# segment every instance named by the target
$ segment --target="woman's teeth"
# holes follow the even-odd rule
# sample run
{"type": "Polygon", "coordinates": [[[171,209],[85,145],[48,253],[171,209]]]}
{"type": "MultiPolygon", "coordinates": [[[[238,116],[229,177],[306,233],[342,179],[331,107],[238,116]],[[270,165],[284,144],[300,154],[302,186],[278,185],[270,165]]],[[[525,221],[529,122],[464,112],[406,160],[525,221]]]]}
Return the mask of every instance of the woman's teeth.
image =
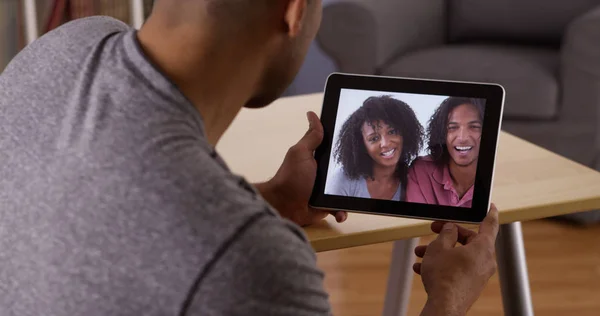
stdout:
{"type": "Polygon", "coordinates": [[[395,149],[393,149],[386,152],[383,152],[381,155],[385,157],[389,157],[393,155],[395,153],[395,149]]]}
{"type": "Polygon", "coordinates": [[[472,149],[474,147],[470,146],[467,146],[463,147],[459,146],[455,146],[455,149],[459,151],[467,151],[472,149]]]}

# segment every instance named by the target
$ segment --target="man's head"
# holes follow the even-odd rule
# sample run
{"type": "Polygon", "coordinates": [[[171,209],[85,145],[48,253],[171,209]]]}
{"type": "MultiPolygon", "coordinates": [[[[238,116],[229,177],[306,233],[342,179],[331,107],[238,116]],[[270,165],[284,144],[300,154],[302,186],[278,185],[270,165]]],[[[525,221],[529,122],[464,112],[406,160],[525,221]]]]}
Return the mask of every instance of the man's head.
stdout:
{"type": "Polygon", "coordinates": [[[460,167],[466,167],[471,166],[476,163],[478,159],[482,130],[484,110],[484,101],[479,99],[450,97],[443,101],[442,103],[432,116],[429,123],[428,132],[429,138],[428,143],[428,147],[431,157],[440,164],[452,163],[460,167]]]}
{"type": "MultiPolygon", "coordinates": [[[[279,3],[283,2],[288,4],[284,9],[284,24],[276,20],[275,24],[280,25],[281,29],[282,39],[271,51],[270,62],[265,70],[260,84],[254,97],[246,105],[246,107],[260,107],[268,105],[276,99],[280,97],[296,76],[307,54],[310,44],[315,37],[320,26],[322,13],[321,0],[267,0],[266,2],[275,2],[279,3]]],[[[276,17],[280,17],[282,14],[275,10],[276,17]]]]}
{"type": "MultiPolygon", "coordinates": [[[[256,64],[254,68],[244,69],[231,69],[229,76],[238,80],[241,75],[248,78],[247,83],[252,81],[252,94],[244,106],[249,107],[264,107],[279,97],[291,83],[299,70],[308,50],[309,45],[316,35],[321,19],[321,0],[157,0],[149,21],[156,20],[160,21],[159,25],[177,28],[177,34],[181,34],[180,40],[193,42],[200,36],[209,37],[214,46],[229,47],[229,51],[224,50],[209,52],[214,56],[220,54],[227,54],[231,63],[246,61],[256,64]]],[[[191,49],[188,53],[195,54],[194,49],[204,53],[211,48],[204,46],[191,49]]]]}

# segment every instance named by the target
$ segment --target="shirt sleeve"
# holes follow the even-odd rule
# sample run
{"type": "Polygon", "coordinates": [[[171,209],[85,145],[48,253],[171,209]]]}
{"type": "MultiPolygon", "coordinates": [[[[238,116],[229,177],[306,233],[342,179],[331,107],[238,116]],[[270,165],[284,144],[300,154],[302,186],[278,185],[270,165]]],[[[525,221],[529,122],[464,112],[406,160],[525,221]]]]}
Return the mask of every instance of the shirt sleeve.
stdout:
{"type": "Polygon", "coordinates": [[[197,291],[193,295],[189,308],[181,315],[216,315],[241,316],[256,315],[275,316],[292,315],[296,316],[321,315],[331,315],[328,296],[323,287],[324,274],[316,267],[316,255],[300,229],[290,222],[270,216],[264,216],[251,225],[233,241],[208,274],[202,279],[197,291]]]}
{"type": "Polygon", "coordinates": [[[414,165],[409,169],[406,190],[407,190],[406,194],[406,198],[407,202],[420,203],[428,204],[419,184],[416,169],[416,165],[414,165]]]}

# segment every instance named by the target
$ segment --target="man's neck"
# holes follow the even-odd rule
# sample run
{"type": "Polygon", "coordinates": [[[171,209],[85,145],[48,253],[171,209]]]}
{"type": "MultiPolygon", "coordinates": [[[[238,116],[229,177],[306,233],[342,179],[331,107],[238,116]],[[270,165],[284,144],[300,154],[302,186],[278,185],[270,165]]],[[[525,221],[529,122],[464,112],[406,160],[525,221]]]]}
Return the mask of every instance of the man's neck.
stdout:
{"type": "Polygon", "coordinates": [[[145,53],[197,108],[203,118],[207,139],[214,147],[242,107],[250,100],[259,82],[265,60],[259,56],[256,49],[250,44],[253,40],[247,39],[243,42],[231,40],[227,41],[217,36],[218,32],[211,32],[209,27],[190,26],[184,25],[169,28],[156,17],[147,22],[138,33],[138,38],[145,53]]]}
{"type": "Polygon", "coordinates": [[[473,185],[475,180],[476,170],[477,166],[477,162],[474,162],[467,166],[458,166],[451,160],[449,163],[449,172],[453,182],[454,187],[461,198],[473,185]]]}

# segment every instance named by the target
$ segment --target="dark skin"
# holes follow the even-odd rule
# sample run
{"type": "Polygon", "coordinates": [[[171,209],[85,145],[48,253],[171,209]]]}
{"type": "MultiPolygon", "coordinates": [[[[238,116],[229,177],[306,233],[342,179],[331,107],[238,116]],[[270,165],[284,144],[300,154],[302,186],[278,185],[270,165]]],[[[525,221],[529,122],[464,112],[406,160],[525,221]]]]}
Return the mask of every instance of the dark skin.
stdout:
{"type": "Polygon", "coordinates": [[[453,168],[450,164],[450,174],[453,181],[453,185],[459,197],[462,198],[466,193],[474,184],[475,174],[476,168],[459,168],[455,167],[453,168]]]}
{"type": "Polygon", "coordinates": [[[375,122],[365,122],[361,130],[363,136],[363,140],[368,153],[374,161],[373,168],[373,178],[367,180],[367,188],[371,198],[388,200],[392,199],[398,189],[400,182],[394,174],[402,152],[403,138],[396,129],[381,121],[375,122]],[[393,152],[387,156],[383,153],[389,153],[393,152]]]}
{"type": "Polygon", "coordinates": [[[434,222],[431,226],[432,231],[440,235],[428,245],[416,247],[415,254],[424,261],[413,265],[413,271],[422,276],[422,280],[429,298],[421,315],[465,315],[477,299],[490,278],[496,272],[495,249],[495,242],[499,228],[498,211],[493,203],[488,215],[480,225],[478,233],[452,223],[442,222],[434,222]],[[440,306],[446,306],[443,313],[438,313],[440,306]]]}
{"type": "Polygon", "coordinates": [[[309,122],[309,130],[298,143],[289,149],[280,168],[272,179],[265,183],[255,184],[265,199],[285,217],[302,226],[310,225],[320,221],[330,214],[334,216],[337,222],[344,222],[348,216],[346,212],[328,212],[310,207],[308,203],[316,177],[317,165],[313,153],[323,140],[323,127],[317,115],[311,111],[307,115],[309,122]]]}
{"type": "Polygon", "coordinates": [[[482,123],[480,119],[478,110],[472,104],[463,104],[453,109],[449,115],[446,145],[450,154],[449,169],[453,182],[453,186],[461,199],[467,191],[474,185],[482,130],[482,123]]]}
{"type": "Polygon", "coordinates": [[[368,179],[367,182],[367,187],[370,197],[374,199],[391,200],[396,193],[400,184],[400,181],[394,177],[388,178],[379,178],[382,180],[368,179]]]}

